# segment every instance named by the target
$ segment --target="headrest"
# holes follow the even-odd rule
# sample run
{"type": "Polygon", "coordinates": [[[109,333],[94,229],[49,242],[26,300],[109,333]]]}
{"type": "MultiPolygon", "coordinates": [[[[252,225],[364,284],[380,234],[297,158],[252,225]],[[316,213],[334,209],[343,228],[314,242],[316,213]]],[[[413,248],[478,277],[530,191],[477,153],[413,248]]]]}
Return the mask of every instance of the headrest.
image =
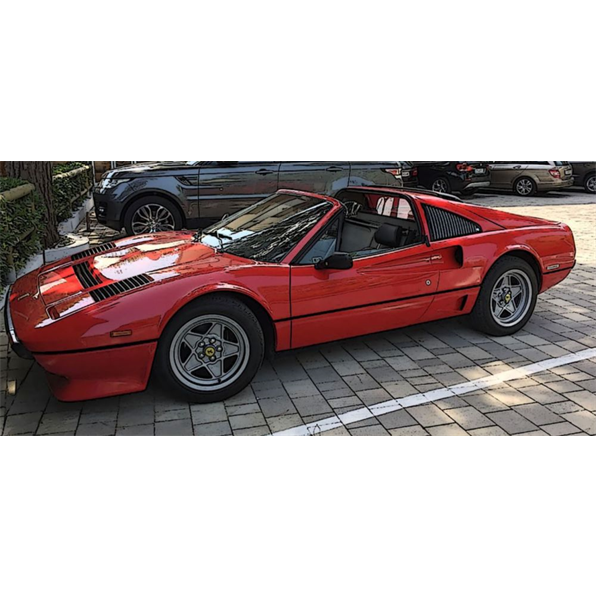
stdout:
{"type": "Polygon", "coordinates": [[[401,227],[388,224],[383,224],[377,231],[375,235],[375,241],[380,245],[390,248],[398,248],[401,246],[402,238],[402,229],[401,227]]]}

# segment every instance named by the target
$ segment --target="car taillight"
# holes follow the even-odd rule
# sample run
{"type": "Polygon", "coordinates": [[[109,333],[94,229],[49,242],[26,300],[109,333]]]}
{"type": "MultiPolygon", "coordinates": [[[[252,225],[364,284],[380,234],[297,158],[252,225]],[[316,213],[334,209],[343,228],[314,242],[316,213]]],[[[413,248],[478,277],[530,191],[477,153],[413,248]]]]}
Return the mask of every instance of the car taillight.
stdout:
{"type": "Polygon", "coordinates": [[[394,176],[394,177],[398,179],[401,177],[402,171],[399,167],[398,169],[384,169],[385,172],[390,174],[394,176]]]}
{"type": "Polygon", "coordinates": [[[559,179],[561,178],[561,174],[559,170],[557,169],[551,169],[549,172],[552,177],[559,179]]]}
{"type": "Polygon", "coordinates": [[[466,163],[460,163],[456,165],[456,169],[460,172],[470,172],[474,170],[474,168],[468,164],[466,163]]]}

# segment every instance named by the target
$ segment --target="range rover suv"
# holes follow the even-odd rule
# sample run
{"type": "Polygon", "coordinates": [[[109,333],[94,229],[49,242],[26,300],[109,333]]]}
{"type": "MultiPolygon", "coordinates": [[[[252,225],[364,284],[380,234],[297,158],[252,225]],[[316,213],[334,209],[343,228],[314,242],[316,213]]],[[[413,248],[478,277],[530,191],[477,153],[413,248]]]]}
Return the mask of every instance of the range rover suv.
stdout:
{"type": "Polygon", "coordinates": [[[124,167],[106,173],[95,189],[94,198],[98,222],[117,230],[125,229],[129,235],[189,228],[202,228],[263,199],[282,189],[309,191],[333,196],[341,190],[354,186],[368,186],[403,187],[401,162],[240,162],[205,161],[179,162],[155,162],[124,167]]]}
{"type": "Polygon", "coordinates": [[[574,186],[582,186],[587,192],[596,193],[596,162],[570,162],[573,168],[574,186]]]}

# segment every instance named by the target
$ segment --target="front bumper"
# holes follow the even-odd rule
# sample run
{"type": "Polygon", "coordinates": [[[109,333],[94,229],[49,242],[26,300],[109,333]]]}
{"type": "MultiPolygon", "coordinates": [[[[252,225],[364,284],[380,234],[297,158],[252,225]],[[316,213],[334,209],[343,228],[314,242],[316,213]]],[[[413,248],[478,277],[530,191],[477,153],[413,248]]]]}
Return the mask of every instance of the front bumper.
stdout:
{"type": "Polygon", "coordinates": [[[35,359],[46,372],[49,384],[57,400],[68,402],[76,402],[145,391],[147,387],[157,347],[157,342],[144,343],[120,347],[71,353],[47,354],[35,354],[35,359]]]}
{"type": "Polygon", "coordinates": [[[11,349],[19,357],[25,359],[32,360],[33,356],[25,346],[18,339],[11,315],[10,306],[10,299],[13,287],[9,286],[5,300],[4,315],[5,327],[11,349]]]}
{"type": "Polygon", "coordinates": [[[96,190],[93,194],[94,203],[96,216],[99,223],[120,232],[123,226],[121,216],[122,214],[122,206],[118,203],[112,202],[110,193],[101,193],[96,190]]]}

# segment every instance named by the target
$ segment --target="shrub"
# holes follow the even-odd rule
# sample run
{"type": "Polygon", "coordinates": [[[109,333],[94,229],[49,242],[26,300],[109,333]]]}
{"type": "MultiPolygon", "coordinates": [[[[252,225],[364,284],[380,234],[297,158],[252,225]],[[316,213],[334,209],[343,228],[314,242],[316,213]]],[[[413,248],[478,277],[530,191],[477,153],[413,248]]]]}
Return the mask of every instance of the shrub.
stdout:
{"type": "MultiPolygon", "coordinates": [[[[12,255],[14,267],[18,269],[25,265],[28,259],[38,253],[41,247],[40,237],[44,219],[44,207],[40,196],[35,190],[24,197],[10,201],[0,199],[0,291],[6,285],[8,274],[11,268],[10,255],[12,255]]],[[[27,182],[9,178],[0,178],[0,193],[25,185],[27,182]]]]}
{"type": "Polygon", "coordinates": [[[69,163],[56,165],[54,169],[53,194],[53,200],[57,216],[58,223],[66,220],[71,216],[73,212],[81,206],[85,198],[84,192],[92,186],[92,170],[85,162],[67,162],[69,163]],[[82,168],[87,168],[70,175],[68,174],[82,168]]]}

